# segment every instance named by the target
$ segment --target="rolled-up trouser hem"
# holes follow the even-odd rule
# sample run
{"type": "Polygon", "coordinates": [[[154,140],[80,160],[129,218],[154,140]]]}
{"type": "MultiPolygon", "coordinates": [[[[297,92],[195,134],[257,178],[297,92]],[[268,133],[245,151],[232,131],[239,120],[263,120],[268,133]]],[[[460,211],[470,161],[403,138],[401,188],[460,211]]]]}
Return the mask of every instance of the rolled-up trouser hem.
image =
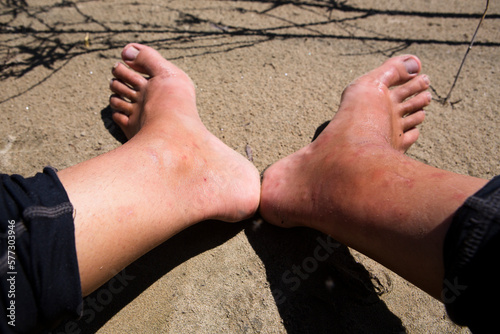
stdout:
{"type": "Polygon", "coordinates": [[[497,271],[500,252],[500,176],[497,176],[475,194],[467,199],[461,208],[455,214],[445,240],[444,247],[444,254],[445,276],[443,284],[442,299],[446,306],[449,317],[458,324],[467,326],[475,333],[491,332],[494,328],[500,328],[497,318],[500,311],[498,300],[500,300],[497,271]]]}
{"type": "Polygon", "coordinates": [[[0,287],[1,291],[0,306],[0,332],[31,332],[37,329],[52,327],[64,318],[80,316],[82,309],[82,298],[75,244],[73,209],[65,190],[60,182],[55,169],[48,167],[31,178],[24,178],[18,175],[0,175],[0,231],[1,235],[0,256],[0,287]]]}

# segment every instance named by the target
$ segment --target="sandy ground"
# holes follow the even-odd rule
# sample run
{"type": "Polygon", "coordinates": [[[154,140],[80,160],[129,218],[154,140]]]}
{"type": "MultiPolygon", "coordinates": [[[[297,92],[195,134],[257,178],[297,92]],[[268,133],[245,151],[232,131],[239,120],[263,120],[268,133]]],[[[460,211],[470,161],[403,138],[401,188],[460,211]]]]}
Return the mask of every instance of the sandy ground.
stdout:
{"type": "MultiPolygon", "coordinates": [[[[342,90],[350,81],[396,54],[411,53],[420,57],[431,80],[434,99],[446,97],[486,2],[482,1],[454,0],[240,1],[94,1],[90,0],[72,1],[0,1],[0,113],[0,171],[31,176],[48,164],[62,169],[120,146],[120,137],[109,118],[108,87],[111,66],[118,61],[121,48],[129,41],[149,44],[186,71],[196,83],[201,119],[214,134],[244,156],[247,145],[252,149],[254,165],[260,170],[309,143],[317,127],[334,115],[342,90]]],[[[469,330],[457,327],[448,320],[442,305],[380,265],[314,231],[301,229],[283,230],[255,220],[234,224],[206,222],[186,230],[124,270],[85,301],[86,310],[81,320],[64,323],[53,333],[159,333],[445,333],[465,333],[469,330]],[[317,246],[331,251],[328,259],[318,261],[314,256],[317,246]],[[310,272],[300,277],[292,272],[296,266],[310,272]]],[[[500,84],[500,3],[490,3],[489,17],[485,20],[448,105],[435,102],[427,109],[427,120],[421,127],[421,137],[407,154],[423,162],[460,173],[486,178],[499,174],[500,133],[498,88],[500,84]]]]}

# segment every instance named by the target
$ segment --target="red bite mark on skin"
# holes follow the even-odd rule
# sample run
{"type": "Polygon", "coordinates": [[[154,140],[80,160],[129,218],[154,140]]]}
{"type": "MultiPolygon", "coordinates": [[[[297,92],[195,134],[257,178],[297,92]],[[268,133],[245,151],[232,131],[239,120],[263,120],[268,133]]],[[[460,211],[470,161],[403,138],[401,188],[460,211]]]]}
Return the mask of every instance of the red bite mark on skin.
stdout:
{"type": "Polygon", "coordinates": [[[463,193],[456,193],[452,195],[452,198],[458,202],[461,203],[465,202],[465,200],[466,200],[468,196],[463,193]]]}

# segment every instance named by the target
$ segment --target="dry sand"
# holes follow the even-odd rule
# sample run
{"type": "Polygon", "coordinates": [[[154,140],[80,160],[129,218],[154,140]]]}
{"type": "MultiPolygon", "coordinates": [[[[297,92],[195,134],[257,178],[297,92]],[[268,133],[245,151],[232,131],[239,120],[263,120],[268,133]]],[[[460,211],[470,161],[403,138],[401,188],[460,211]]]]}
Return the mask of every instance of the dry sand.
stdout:
{"type": "MultiPolygon", "coordinates": [[[[396,54],[411,53],[421,57],[424,72],[431,76],[433,97],[439,99],[447,94],[483,10],[485,1],[452,0],[244,1],[82,1],[30,0],[26,1],[1,1],[0,86],[1,123],[0,128],[0,171],[31,176],[47,164],[61,169],[109,151],[121,144],[109,116],[108,104],[110,71],[125,44],[132,41],[151,45],[187,72],[196,83],[200,116],[211,132],[243,155],[247,144],[253,151],[253,162],[259,170],[309,143],[318,125],[334,116],[342,90],[349,82],[396,54]]],[[[463,333],[469,331],[455,326],[447,319],[442,305],[390,271],[358,253],[336,244],[327,260],[316,261],[314,250],[327,242],[324,235],[304,229],[283,230],[252,220],[234,225],[208,221],[188,229],[137,261],[86,300],[86,311],[81,321],[64,323],[54,333],[134,333],[284,333],[463,333]],[[306,278],[293,274],[293,266],[312,271],[306,278]]],[[[499,173],[500,130],[498,96],[500,64],[500,4],[492,1],[488,17],[483,24],[451,99],[456,104],[431,104],[419,139],[408,155],[433,166],[488,179],[499,173]]]]}

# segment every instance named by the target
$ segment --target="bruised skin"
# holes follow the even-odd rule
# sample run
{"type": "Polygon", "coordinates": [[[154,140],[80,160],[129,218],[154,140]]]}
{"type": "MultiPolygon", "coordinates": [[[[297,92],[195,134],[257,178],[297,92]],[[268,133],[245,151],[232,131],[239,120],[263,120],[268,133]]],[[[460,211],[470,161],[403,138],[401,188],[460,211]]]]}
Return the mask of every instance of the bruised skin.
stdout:
{"type": "Polygon", "coordinates": [[[417,140],[419,133],[415,127],[424,120],[423,108],[431,102],[431,95],[425,91],[430,85],[427,76],[418,74],[421,68],[420,60],[413,56],[400,56],[388,60],[381,66],[356,80],[344,90],[337,114],[315,141],[293,154],[279,161],[265,171],[262,183],[260,212],[264,219],[276,225],[285,227],[306,226],[317,229],[362,252],[383,264],[439,299],[443,276],[442,245],[452,214],[466,199],[484,185],[485,181],[436,169],[409,158],[403,153],[417,140]]]}

